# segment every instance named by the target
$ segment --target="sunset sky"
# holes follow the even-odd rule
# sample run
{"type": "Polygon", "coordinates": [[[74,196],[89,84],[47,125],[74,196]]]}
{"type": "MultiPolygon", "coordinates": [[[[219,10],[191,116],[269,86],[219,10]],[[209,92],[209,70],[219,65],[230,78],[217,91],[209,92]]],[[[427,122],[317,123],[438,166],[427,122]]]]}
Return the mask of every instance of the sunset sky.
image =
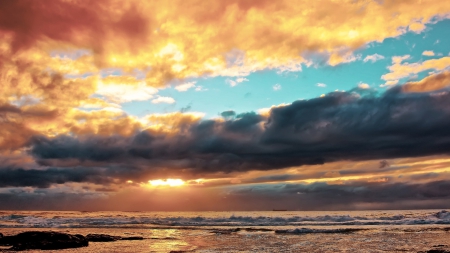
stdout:
{"type": "Polygon", "coordinates": [[[433,0],[219,0],[123,1],[119,0],[1,0],[0,5],[0,209],[33,210],[136,210],[165,211],[258,210],[286,209],[296,210],[398,209],[411,208],[450,208],[450,2],[433,0]]]}

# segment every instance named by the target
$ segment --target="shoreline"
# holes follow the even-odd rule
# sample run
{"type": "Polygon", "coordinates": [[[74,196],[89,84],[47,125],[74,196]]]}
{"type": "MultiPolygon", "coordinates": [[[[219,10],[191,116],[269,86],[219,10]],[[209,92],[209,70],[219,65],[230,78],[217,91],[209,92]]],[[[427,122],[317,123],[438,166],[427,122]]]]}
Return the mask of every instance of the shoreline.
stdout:
{"type": "MultiPolygon", "coordinates": [[[[360,230],[349,233],[345,231],[330,233],[325,231],[314,233],[308,233],[308,231],[300,231],[289,233],[277,233],[273,231],[250,230],[243,228],[230,230],[192,229],[194,230],[173,228],[161,229],[131,229],[107,228],[1,228],[0,233],[7,235],[16,234],[23,231],[53,231],[72,234],[81,234],[85,236],[90,233],[99,234],[105,234],[109,236],[124,236],[129,237],[138,236],[144,239],[136,241],[114,240],[107,242],[90,242],[88,247],[62,250],[65,252],[120,252],[115,250],[120,248],[122,252],[202,252],[229,252],[258,250],[258,252],[271,252],[275,249],[284,250],[291,253],[293,249],[300,249],[305,252],[344,252],[351,249],[360,249],[356,252],[377,252],[382,249],[391,252],[399,251],[404,252],[429,252],[429,250],[438,250],[449,251],[450,231],[450,226],[445,226],[440,229],[432,228],[427,226],[422,229],[405,231],[394,228],[389,230],[383,229],[360,230]]],[[[3,248],[0,252],[15,252],[3,248]]],[[[46,250],[45,252],[53,252],[46,250]]]]}

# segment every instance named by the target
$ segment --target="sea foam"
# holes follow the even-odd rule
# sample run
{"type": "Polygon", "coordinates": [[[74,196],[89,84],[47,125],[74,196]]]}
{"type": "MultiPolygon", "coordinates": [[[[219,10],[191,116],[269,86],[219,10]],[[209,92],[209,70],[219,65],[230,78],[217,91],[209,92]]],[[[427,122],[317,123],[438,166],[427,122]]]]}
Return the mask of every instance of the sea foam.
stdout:
{"type": "Polygon", "coordinates": [[[198,213],[206,215],[191,216],[184,215],[172,216],[154,215],[145,212],[112,214],[91,212],[81,213],[61,213],[56,212],[36,213],[22,213],[4,212],[0,213],[0,227],[9,228],[24,228],[28,227],[35,228],[62,227],[80,228],[99,227],[123,227],[127,226],[138,227],[145,227],[150,226],[155,227],[180,226],[187,227],[210,226],[229,226],[233,227],[246,226],[292,226],[296,227],[304,225],[307,226],[332,226],[337,225],[354,226],[387,225],[415,225],[438,224],[450,224],[450,212],[443,210],[442,211],[426,212],[420,212],[413,215],[409,213],[388,215],[368,212],[366,215],[330,215],[306,216],[298,215],[303,212],[295,212],[278,216],[267,212],[260,212],[268,215],[257,215],[257,212],[252,215],[239,215],[233,214],[228,216],[206,213],[198,213]]]}

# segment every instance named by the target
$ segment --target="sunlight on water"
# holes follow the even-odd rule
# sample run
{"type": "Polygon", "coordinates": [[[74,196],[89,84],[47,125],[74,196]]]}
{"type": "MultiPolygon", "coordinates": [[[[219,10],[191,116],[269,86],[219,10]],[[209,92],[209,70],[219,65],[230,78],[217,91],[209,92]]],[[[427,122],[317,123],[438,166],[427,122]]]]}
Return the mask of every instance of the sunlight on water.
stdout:
{"type": "Polygon", "coordinates": [[[134,236],[141,236],[145,240],[137,241],[92,242],[86,248],[70,249],[55,252],[77,253],[82,252],[106,253],[113,252],[129,253],[142,252],[168,253],[172,251],[203,252],[313,252],[325,252],[415,252],[427,250],[434,246],[442,247],[446,249],[450,247],[450,212],[443,210],[423,210],[381,211],[321,212],[300,212],[296,211],[276,212],[78,212],[0,211],[0,233],[7,235],[14,235],[24,231],[56,231],[66,233],[86,235],[91,233],[104,234],[123,237],[134,236]]]}
{"type": "Polygon", "coordinates": [[[184,240],[180,230],[175,229],[166,229],[162,230],[154,230],[152,234],[152,241],[150,245],[149,243],[149,248],[151,252],[156,252],[177,251],[181,251],[192,250],[195,248],[184,240]]]}

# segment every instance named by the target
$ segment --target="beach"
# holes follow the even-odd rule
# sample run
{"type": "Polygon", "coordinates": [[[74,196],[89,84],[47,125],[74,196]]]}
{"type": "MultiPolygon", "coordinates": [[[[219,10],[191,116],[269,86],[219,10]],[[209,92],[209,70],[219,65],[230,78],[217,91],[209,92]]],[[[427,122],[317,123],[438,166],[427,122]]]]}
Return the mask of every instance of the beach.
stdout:
{"type": "MultiPolygon", "coordinates": [[[[450,213],[444,210],[405,210],[401,211],[362,211],[340,212],[303,212],[297,211],[275,212],[271,211],[261,212],[59,212],[24,212],[4,211],[0,213],[0,233],[7,235],[14,235],[24,231],[52,231],[73,234],[105,234],[124,237],[137,236],[145,239],[134,241],[90,242],[88,247],[59,250],[54,252],[256,252],[423,252],[433,249],[450,250],[450,213]]],[[[8,252],[7,247],[3,247],[3,252],[8,252]]],[[[39,252],[39,249],[26,252],[39,252]]]]}

